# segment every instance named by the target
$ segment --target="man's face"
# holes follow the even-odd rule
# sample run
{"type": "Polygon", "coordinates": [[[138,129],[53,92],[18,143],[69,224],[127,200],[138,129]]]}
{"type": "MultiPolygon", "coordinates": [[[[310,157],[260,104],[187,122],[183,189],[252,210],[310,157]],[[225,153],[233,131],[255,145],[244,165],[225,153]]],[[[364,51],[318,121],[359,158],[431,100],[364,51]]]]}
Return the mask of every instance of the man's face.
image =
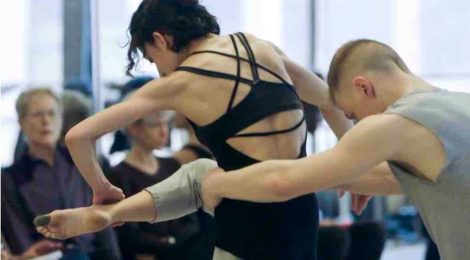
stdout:
{"type": "Polygon", "coordinates": [[[52,97],[46,94],[36,94],[30,98],[27,112],[20,120],[20,125],[30,144],[53,146],[57,144],[62,125],[62,115],[57,101],[52,97]]]}

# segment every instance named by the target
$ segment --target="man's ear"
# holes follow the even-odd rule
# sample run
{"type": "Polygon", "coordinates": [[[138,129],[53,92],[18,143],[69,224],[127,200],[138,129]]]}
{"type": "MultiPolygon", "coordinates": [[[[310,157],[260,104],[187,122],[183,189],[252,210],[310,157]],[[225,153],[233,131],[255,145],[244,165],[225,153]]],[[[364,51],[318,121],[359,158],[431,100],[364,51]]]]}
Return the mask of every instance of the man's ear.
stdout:
{"type": "Polygon", "coordinates": [[[371,81],[366,78],[362,76],[356,76],[353,80],[353,84],[355,89],[359,91],[369,97],[375,97],[376,95],[374,86],[371,81]]]}
{"type": "Polygon", "coordinates": [[[19,126],[20,124],[20,129],[24,129],[25,124],[24,120],[25,122],[24,118],[19,118],[18,121],[19,126]]]}

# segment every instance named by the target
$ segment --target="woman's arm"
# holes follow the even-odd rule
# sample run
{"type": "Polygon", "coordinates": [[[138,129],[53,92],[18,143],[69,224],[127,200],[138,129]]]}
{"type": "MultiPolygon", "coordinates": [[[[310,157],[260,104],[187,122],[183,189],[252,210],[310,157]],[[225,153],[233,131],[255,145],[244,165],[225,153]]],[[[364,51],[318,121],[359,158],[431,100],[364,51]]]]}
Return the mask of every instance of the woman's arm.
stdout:
{"type": "Polygon", "coordinates": [[[340,138],[353,126],[352,122],[346,118],[343,112],[333,104],[328,88],[325,82],[323,81],[310,71],[305,69],[291,60],[286,56],[282,56],[286,69],[294,84],[302,100],[318,107],[331,128],[337,137],[340,138]]]}
{"type": "MultiPolygon", "coordinates": [[[[195,212],[202,204],[200,193],[200,188],[202,179],[208,172],[208,171],[217,167],[217,162],[207,159],[201,159],[182,166],[179,170],[168,178],[130,197],[113,204],[105,205],[95,205],[87,207],[54,211],[48,214],[36,217],[34,221],[38,231],[47,237],[58,239],[64,239],[88,233],[100,231],[109,226],[116,223],[133,222],[161,222],[179,218],[185,215],[195,212]]],[[[212,210],[208,213],[212,214],[212,210]]]]}
{"type": "Polygon", "coordinates": [[[337,137],[340,138],[353,126],[352,122],[346,118],[343,112],[335,106],[330,96],[330,93],[327,84],[312,72],[304,68],[296,63],[283,53],[283,51],[273,44],[271,44],[282,59],[287,72],[293,83],[301,99],[305,102],[318,107],[322,113],[325,119],[337,137]]]}
{"type": "Polygon", "coordinates": [[[104,175],[97,161],[94,148],[95,142],[98,138],[107,133],[126,126],[139,119],[160,110],[171,109],[177,110],[176,105],[179,101],[178,96],[184,91],[185,87],[183,80],[175,73],[165,78],[151,81],[138,90],[131,98],[102,111],[86,119],[75,126],[66,134],[65,140],[75,164],[83,177],[91,187],[94,193],[94,203],[96,204],[122,199],[122,192],[118,189],[111,185],[104,175]],[[108,195],[102,196],[104,191],[108,191],[113,189],[108,195]]]}

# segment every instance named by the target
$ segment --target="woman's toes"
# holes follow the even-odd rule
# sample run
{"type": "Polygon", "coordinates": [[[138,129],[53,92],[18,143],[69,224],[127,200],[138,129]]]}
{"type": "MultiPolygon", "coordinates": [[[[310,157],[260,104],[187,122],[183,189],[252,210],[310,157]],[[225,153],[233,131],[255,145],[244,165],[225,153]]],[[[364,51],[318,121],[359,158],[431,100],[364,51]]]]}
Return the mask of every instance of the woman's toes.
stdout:
{"type": "Polygon", "coordinates": [[[43,233],[44,229],[41,227],[36,227],[36,231],[39,233],[43,234],[44,232],[43,233]]]}
{"type": "Polygon", "coordinates": [[[51,219],[51,217],[48,213],[48,215],[44,215],[38,216],[34,219],[34,225],[38,227],[47,226],[49,223],[51,219]]]}

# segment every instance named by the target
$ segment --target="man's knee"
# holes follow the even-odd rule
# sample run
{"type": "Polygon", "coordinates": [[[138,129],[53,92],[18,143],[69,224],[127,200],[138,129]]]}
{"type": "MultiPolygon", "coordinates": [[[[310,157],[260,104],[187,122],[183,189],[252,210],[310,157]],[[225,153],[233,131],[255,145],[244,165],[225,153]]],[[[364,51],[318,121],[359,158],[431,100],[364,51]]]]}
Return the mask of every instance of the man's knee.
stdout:
{"type": "Polygon", "coordinates": [[[189,173],[196,182],[200,184],[205,174],[210,170],[218,167],[217,162],[213,160],[202,158],[204,159],[199,159],[187,164],[188,168],[190,171],[189,173]]]}

